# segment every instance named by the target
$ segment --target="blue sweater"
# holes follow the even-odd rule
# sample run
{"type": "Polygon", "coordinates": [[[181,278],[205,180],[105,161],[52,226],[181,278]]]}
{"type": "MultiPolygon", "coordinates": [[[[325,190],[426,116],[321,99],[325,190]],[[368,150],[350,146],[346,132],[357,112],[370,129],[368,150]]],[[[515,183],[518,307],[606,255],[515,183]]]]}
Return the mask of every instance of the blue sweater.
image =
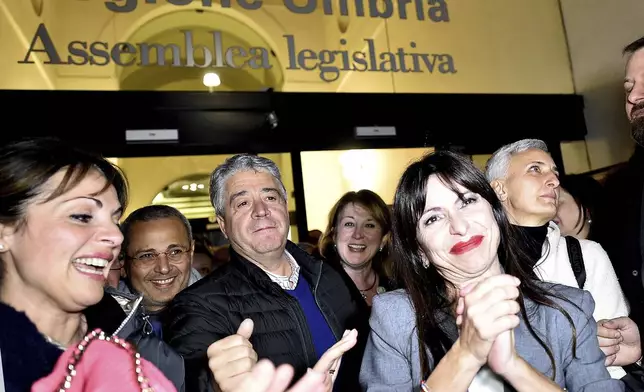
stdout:
{"type": "Polygon", "coordinates": [[[337,342],[331,329],[322,314],[316,303],[311,290],[306,280],[300,275],[297,285],[294,290],[284,290],[298,300],[306,319],[311,335],[318,359],[333,345],[337,342]]]}

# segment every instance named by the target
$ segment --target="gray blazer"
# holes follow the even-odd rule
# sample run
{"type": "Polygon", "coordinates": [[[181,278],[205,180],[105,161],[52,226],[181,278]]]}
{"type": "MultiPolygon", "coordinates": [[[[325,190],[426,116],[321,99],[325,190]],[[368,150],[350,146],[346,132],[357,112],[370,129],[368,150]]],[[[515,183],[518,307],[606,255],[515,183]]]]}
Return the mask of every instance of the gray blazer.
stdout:
{"type": "MultiPolygon", "coordinates": [[[[546,306],[537,306],[533,302],[526,300],[526,307],[532,327],[550,348],[554,356],[556,368],[556,383],[571,392],[601,392],[624,391],[624,384],[619,380],[611,379],[604,365],[605,356],[598,347],[596,321],[592,318],[594,302],[589,293],[576,288],[546,283],[539,283],[552,291],[578,305],[584,312],[568,302],[553,298],[554,302],[566,310],[574,322],[577,334],[577,359],[572,356],[572,330],[569,322],[561,312],[546,306]]],[[[370,322],[371,329],[364,355],[360,375],[360,383],[364,392],[401,392],[420,391],[421,376],[420,372],[419,347],[416,331],[415,312],[407,294],[401,289],[379,295],[374,298],[370,322]]],[[[551,378],[553,373],[550,360],[545,351],[531,335],[522,319],[520,324],[515,330],[515,345],[518,354],[537,370],[551,378]]],[[[439,318],[440,326],[452,339],[456,339],[458,332],[454,318],[443,313],[439,318]]],[[[428,350],[430,368],[435,367],[428,350]]],[[[507,383],[505,391],[513,390],[507,383]]]]}

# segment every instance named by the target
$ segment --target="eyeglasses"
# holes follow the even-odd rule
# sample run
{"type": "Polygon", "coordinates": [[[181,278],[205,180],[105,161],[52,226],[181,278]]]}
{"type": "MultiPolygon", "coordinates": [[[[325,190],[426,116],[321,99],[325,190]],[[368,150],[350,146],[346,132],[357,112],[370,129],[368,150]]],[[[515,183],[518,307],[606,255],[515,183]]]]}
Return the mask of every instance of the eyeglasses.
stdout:
{"type": "Polygon", "coordinates": [[[165,252],[148,252],[142,253],[130,258],[132,260],[138,265],[145,266],[149,266],[156,263],[160,259],[161,255],[165,255],[168,261],[176,263],[182,261],[184,257],[191,249],[181,248],[176,247],[178,248],[173,248],[165,252]]]}

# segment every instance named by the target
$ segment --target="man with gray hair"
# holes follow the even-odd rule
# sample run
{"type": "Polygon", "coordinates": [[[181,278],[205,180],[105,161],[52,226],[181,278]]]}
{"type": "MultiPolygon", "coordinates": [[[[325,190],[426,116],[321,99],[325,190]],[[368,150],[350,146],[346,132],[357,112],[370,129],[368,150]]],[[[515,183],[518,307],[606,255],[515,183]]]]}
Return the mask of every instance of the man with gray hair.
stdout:
{"type": "Polygon", "coordinates": [[[346,358],[338,373],[341,356],[357,343],[357,332],[352,329],[369,318],[341,276],[328,265],[312,257],[287,239],[290,224],[287,203],[287,194],[277,167],[271,160],[253,155],[243,154],[231,157],[215,169],[211,177],[210,194],[220,228],[230,243],[230,262],[179,294],[169,308],[166,339],[185,359],[187,391],[230,391],[247,377],[258,358],[268,358],[277,365],[286,363],[293,366],[298,380],[309,368],[326,373],[329,392],[338,376],[336,387],[340,390],[356,390],[361,352],[354,350],[359,356],[346,358]]]}
{"type": "MultiPolygon", "coordinates": [[[[525,139],[504,146],[497,150],[488,161],[486,167],[486,177],[503,205],[511,222],[517,229],[517,233],[525,238],[525,248],[528,260],[538,278],[544,281],[582,288],[591,293],[596,305],[593,316],[598,322],[598,336],[601,349],[607,356],[606,365],[627,365],[639,359],[639,336],[636,343],[622,338],[617,331],[611,328],[610,320],[628,316],[628,308],[615,273],[608,257],[600,245],[591,241],[562,236],[558,226],[552,221],[557,213],[559,190],[558,170],[543,141],[535,139],[525,139]],[[573,270],[572,262],[579,262],[585,274],[575,273],[578,269],[573,270]],[[570,258],[575,254],[581,254],[579,259],[570,258]]],[[[626,374],[621,368],[612,366],[608,368],[613,378],[621,378],[626,374]]]]}

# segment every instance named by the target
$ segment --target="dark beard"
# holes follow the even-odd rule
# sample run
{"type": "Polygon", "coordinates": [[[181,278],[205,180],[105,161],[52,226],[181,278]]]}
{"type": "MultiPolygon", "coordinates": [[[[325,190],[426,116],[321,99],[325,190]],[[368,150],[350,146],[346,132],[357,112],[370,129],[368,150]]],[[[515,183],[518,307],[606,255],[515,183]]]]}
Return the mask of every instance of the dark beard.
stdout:
{"type": "Polygon", "coordinates": [[[637,144],[644,147],[644,116],[640,116],[633,119],[631,123],[631,129],[632,137],[637,144]]]}
{"type": "Polygon", "coordinates": [[[644,100],[643,102],[639,102],[633,106],[630,112],[631,124],[631,129],[632,137],[637,144],[644,147],[644,116],[641,111],[644,111],[644,100]]]}

